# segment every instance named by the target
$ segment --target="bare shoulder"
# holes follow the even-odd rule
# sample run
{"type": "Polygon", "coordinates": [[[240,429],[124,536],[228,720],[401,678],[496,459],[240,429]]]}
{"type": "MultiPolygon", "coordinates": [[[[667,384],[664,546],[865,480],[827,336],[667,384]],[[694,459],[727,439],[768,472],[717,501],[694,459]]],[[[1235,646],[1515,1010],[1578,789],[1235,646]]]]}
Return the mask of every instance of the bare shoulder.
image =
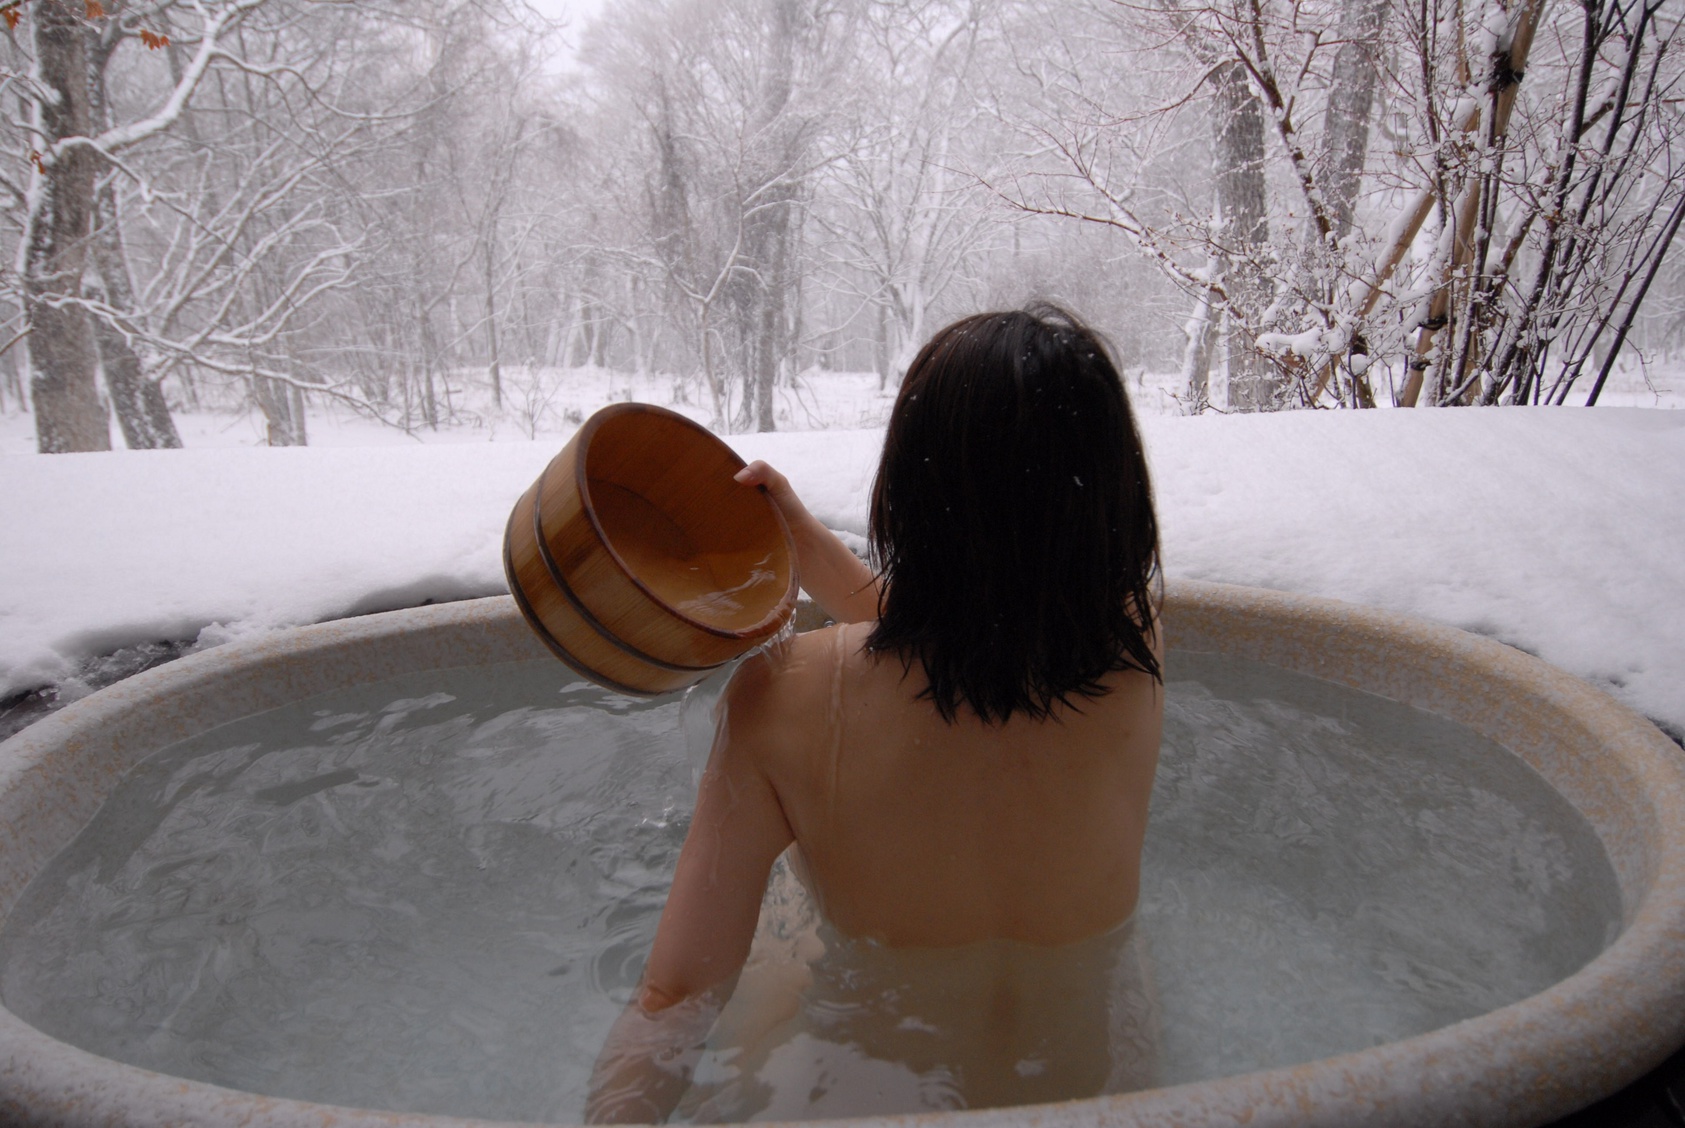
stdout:
{"type": "Polygon", "coordinates": [[[775,748],[788,744],[782,738],[807,727],[822,723],[826,710],[838,628],[830,627],[794,636],[766,648],[743,661],[727,685],[722,701],[722,722],[728,727],[733,743],[775,748]]]}

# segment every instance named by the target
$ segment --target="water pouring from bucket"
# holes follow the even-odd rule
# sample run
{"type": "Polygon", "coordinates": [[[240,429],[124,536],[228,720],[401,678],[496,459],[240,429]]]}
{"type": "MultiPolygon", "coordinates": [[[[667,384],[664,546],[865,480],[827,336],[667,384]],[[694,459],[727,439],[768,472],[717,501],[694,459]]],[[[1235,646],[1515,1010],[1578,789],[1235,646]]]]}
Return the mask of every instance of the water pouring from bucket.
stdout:
{"type": "Polygon", "coordinates": [[[583,676],[607,688],[648,696],[688,687],[719,666],[771,639],[792,618],[798,590],[794,545],[785,520],[763,491],[733,480],[745,463],[712,433],[682,415],[653,405],[622,403],[603,408],[589,419],[514,505],[504,538],[504,564],[510,588],[525,619],[556,656],[583,676]]]}

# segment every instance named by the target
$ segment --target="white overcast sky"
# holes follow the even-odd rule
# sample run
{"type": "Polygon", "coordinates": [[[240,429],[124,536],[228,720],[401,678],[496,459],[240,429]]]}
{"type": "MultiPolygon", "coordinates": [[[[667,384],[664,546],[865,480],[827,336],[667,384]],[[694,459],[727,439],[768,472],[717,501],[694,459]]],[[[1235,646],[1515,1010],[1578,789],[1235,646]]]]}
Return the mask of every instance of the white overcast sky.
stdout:
{"type": "Polygon", "coordinates": [[[580,37],[586,24],[602,9],[606,0],[527,0],[531,7],[543,15],[553,19],[567,19],[565,34],[566,46],[552,65],[564,70],[570,67],[574,53],[580,45],[580,37]]]}
{"type": "Polygon", "coordinates": [[[571,31],[577,33],[603,6],[604,0],[526,0],[532,7],[544,15],[553,18],[567,17],[571,31]]]}

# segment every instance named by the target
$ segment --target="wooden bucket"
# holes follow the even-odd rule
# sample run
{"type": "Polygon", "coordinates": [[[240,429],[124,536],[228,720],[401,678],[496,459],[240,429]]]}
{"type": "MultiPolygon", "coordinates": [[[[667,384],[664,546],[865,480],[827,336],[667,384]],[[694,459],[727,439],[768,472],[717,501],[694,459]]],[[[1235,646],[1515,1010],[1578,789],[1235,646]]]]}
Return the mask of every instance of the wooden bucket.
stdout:
{"type": "Polygon", "coordinates": [[[505,534],[504,563],[510,589],[526,621],[563,662],[597,684],[632,694],[653,695],[692,685],[720,665],[770,639],[793,616],[798,589],[793,542],[784,519],[763,491],[733,481],[744,462],[711,432],[677,413],[651,405],[624,403],[602,408],[587,421],[514,506],[505,534]]]}

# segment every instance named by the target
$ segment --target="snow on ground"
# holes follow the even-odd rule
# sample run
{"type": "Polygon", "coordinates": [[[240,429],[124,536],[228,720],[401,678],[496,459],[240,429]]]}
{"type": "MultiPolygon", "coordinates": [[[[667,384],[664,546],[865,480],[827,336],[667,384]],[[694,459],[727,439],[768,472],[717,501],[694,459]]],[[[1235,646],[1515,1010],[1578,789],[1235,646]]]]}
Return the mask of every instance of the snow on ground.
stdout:
{"type": "MultiPolygon", "coordinates": [[[[1609,690],[1681,736],[1685,728],[1685,412],[1510,408],[1145,418],[1143,422],[1159,500],[1167,573],[1336,597],[1410,613],[1488,634],[1530,651],[1609,690]]],[[[562,443],[558,432],[533,441],[364,445],[0,457],[0,696],[68,678],[89,657],[143,641],[196,638],[210,645],[247,632],[418,603],[503,592],[499,545],[509,507],[562,443]]],[[[882,431],[865,429],[732,436],[745,458],[764,457],[784,469],[824,522],[856,537],[865,531],[867,496],[882,431]]]]}
{"type": "MultiPolygon", "coordinates": [[[[313,447],[402,446],[544,440],[560,445],[589,414],[609,403],[631,400],[662,405],[708,425],[713,413],[699,378],[679,379],[661,373],[633,374],[605,368],[529,368],[513,366],[503,371],[503,402],[494,406],[484,370],[457,369],[439,388],[440,404],[450,422],[433,429],[414,421],[418,409],[411,405],[411,426],[400,426],[404,414],[399,405],[385,407],[386,419],[360,413],[337,401],[314,396],[307,412],[308,443],[313,447]]],[[[894,388],[885,390],[874,372],[836,372],[814,368],[776,389],[774,411],[779,432],[883,427],[893,406],[894,388]]],[[[1685,357],[1660,364],[1623,364],[1615,369],[1600,399],[1600,407],[1685,407],[1685,357]]],[[[264,420],[248,405],[233,401],[223,409],[172,409],[186,448],[267,446],[264,420]]],[[[1179,374],[1129,369],[1123,374],[1136,412],[1141,415],[1184,415],[1188,402],[1179,374]]],[[[0,455],[35,453],[34,418],[9,401],[0,412],[0,455]]],[[[1390,406],[1392,386],[1402,374],[1379,364],[1370,369],[1382,407],[1390,406]]],[[[1218,375],[1210,392],[1219,405],[1225,401],[1224,381],[1218,375]]],[[[123,449],[122,438],[114,419],[110,425],[112,449],[123,449]]],[[[1585,386],[1572,399],[1581,403],[1585,386]]]]}
{"type": "Polygon", "coordinates": [[[1685,423],[1685,412],[1621,409],[1494,408],[1346,413],[1308,413],[1150,421],[1147,441],[1158,488],[1167,574],[1323,595],[1408,613],[1496,637],[1588,679],[1685,737],[1685,423]]]}
{"type": "MultiPolygon", "coordinates": [[[[406,429],[396,424],[404,414],[396,404],[386,408],[387,422],[328,400],[313,400],[307,409],[306,430],[311,447],[402,446],[545,440],[560,445],[589,414],[609,403],[631,400],[662,405],[706,424],[713,413],[699,380],[678,380],[663,374],[636,375],[603,368],[529,369],[514,367],[504,371],[502,406],[493,405],[483,370],[454,372],[448,389],[450,424],[433,428],[417,423],[406,429]]],[[[883,426],[893,404],[894,389],[882,391],[876,373],[811,370],[776,390],[774,411],[778,429],[799,431],[883,426]]],[[[255,410],[185,410],[178,407],[172,412],[186,448],[267,446],[264,421],[255,410]]],[[[0,455],[35,453],[34,417],[14,410],[0,415],[0,455]]],[[[110,425],[113,450],[124,446],[115,421],[110,425]]],[[[440,388],[440,412],[444,413],[447,389],[440,388]]],[[[1172,402],[1154,392],[1152,402],[1172,402]]]]}

